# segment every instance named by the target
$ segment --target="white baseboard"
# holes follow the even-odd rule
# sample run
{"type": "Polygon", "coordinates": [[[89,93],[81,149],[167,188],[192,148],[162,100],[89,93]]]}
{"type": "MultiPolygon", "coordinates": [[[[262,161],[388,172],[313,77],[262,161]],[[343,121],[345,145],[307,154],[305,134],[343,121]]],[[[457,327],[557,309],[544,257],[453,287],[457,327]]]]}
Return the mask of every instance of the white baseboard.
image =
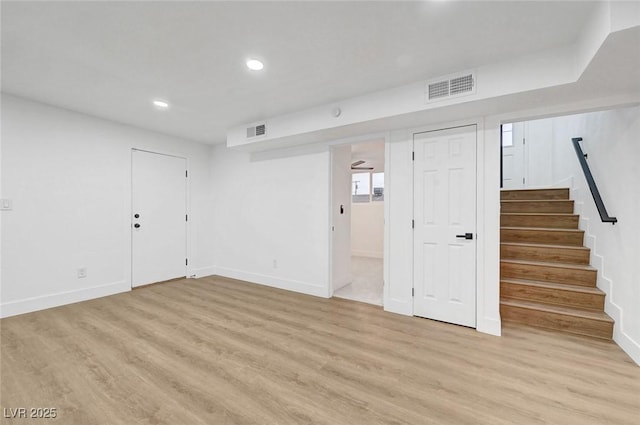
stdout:
{"type": "Polygon", "coordinates": [[[216,271],[216,267],[214,266],[210,266],[206,267],[193,269],[191,271],[192,275],[196,278],[199,278],[213,275],[217,274],[216,271]]]}
{"type": "Polygon", "coordinates": [[[351,253],[352,256],[364,257],[373,258],[377,258],[382,259],[383,257],[383,252],[372,251],[360,250],[352,250],[351,253]]]}
{"type": "Polygon", "coordinates": [[[614,325],[614,333],[613,338],[616,343],[624,350],[635,363],[640,366],[640,344],[633,340],[631,337],[621,330],[621,327],[614,325]]]}
{"type": "Polygon", "coordinates": [[[493,318],[483,318],[478,320],[476,326],[476,330],[479,332],[496,336],[501,336],[501,320],[493,318]]]}
{"type": "Polygon", "coordinates": [[[571,196],[575,203],[575,208],[574,213],[580,215],[580,229],[585,230],[584,239],[584,245],[591,249],[591,253],[590,264],[598,270],[597,279],[597,287],[606,294],[604,311],[614,320],[614,326],[613,339],[630,357],[636,364],[640,365],[640,341],[636,341],[625,332],[625,317],[623,308],[614,302],[615,296],[615,285],[612,279],[608,277],[606,259],[604,255],[599,252],[597,245],[597,236],[591,229],[592,220],[597,223],[598,218],[593,218],[585,212],[585,202],[588,202],[589,193],[573,185],[571,188],[571,196]]]}
{"type": "Polygon", "coordinates": [[[65,305],[88,300],[107,296],[129,291],[132,289],[129,281],[121,281],[93,287],[30,298],[4,303],[0,307],[0,318],[8,317],[65,305]]]}
{"type": "Polygon", "coordinates": [[[390,312],[407,316],[413,316],[413,306],[412,301],[394,299],[385,297],[383,301],[383,305],[384,311],[390,312]]]}
{"type": "Polygon", "coordinates": [[[296,292],[325,298],[329,297],[328,285],[317,285],[306,282],[282,278],[275,276],[267,275],[222,267],[215,267],[215,274],[224,277],[241,280],[262,285],[296,292]]]}

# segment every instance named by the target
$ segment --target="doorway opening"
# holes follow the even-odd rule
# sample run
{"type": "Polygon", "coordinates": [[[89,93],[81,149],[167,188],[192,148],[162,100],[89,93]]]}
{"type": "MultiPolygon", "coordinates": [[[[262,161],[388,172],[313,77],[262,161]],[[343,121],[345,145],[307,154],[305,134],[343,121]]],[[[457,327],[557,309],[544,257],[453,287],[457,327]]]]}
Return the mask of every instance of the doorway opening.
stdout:
{"type": "Polygon", "coordinates": [[[372,141],[337,147],[332,151],[332,220],[332,252],[333,265],[332,270],[332,296],[382,306],[383,300],[384,208],[384,176],[385,142],[381,139],[372,141]]]}
{"type": "Polygon", "coordinates": [[[553,118],[531,121],[507,123],[502,125],[501,135],[502,167],[501,189],[530,189],[550,187],[554,184],[553,177],[554,156],[553,135],[553,118]]]}

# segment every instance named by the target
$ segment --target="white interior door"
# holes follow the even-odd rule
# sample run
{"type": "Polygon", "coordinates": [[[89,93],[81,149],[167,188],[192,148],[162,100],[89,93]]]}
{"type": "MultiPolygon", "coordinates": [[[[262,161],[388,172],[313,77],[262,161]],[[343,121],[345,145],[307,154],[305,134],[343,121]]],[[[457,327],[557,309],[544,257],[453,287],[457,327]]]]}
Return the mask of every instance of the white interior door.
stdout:
{"type": "Polygon", "coordinates": [[[414,134],[414,310],[414,315],[466,326],[475,327],[476,321],[476,125],[458,128],[414,134]]]}
{"type": "Polygon", "coordinates": [[[132,150],[132,286],[134,287],[186,276],[186,159],[178,157],[138,150],[132,150]]]}
{"type": "Polygon", "coordinates": [[[351,197],[351,145],[333,147],[331,153],[332,174],[331,178],[332,238],[332,261],[331,265],[332,287],[333,292],[351,283],[351,197]]]}
{"type": "Polygon", "coordinates": [[[524,123],[503,124],[502,151],[503,158],[502,165],[503,189],[520,189],[525,187],[525,164],[526,162],[524,145],[525,141],[524,134],[524,123]],[[510,129],[509,132],[504,130],[510,129]]]}

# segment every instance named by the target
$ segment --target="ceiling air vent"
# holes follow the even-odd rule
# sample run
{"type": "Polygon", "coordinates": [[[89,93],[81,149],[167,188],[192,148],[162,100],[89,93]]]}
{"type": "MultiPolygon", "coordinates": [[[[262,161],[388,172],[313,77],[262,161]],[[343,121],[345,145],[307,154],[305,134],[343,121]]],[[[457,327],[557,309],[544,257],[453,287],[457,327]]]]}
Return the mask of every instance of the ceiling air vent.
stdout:
{"type": "Polygon", "coordinates": [[[247,127],[246,132],[246,137],[247,139],[259,136],[262,136],[266,134],[266,124],[262,123],[264,124],[259,124],[255,126],[247,127]]]}
{"type": "Polygon", "coordinates": [[[454,76],[443,77],[427,82],[426,95],[426,103],[475,93],[476,89],[475,80],[475,76],[473,72],[465,72],[465,73],[453,75],[454,76]]]}
{"type": "Polygon", "coordinates": [[[453,78],[450,81],[450,94],[452,95],[470,92],[473,90],[474,84],[473,74],[469,74],[464,76],[453,78]]]}
{"type": "Polygon", "coordinates": [[[428,99],[430,100],[436,98],[444,97],[449,96],[449,80],[442,81],[436,82],[428,85],[428,99]]]}

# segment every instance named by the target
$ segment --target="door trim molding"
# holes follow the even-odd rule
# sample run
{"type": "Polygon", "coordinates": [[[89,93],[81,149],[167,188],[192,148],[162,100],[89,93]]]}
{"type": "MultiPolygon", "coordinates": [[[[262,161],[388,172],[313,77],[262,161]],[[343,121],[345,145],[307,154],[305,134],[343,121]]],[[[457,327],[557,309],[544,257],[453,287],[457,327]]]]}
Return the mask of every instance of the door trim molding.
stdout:
{"type": "Polygon", "coordinates": [[[185,252],[189,262],[185,267],[185,275],[188,279],[196,277],[194,265],[195,261],[192,260],[192,251],[191,247],[192,243],[191,230],[192,217],[191,212],[191,172],[190,163],[188,155],[181,153],[163,151],[131,147],[128,154],[129,165],[128,170],[128,181],[126,197],[126,213],[128,218],[125,221],[126,233],[125,248],[124,252],[125,256],[125,263],[124,268],[129,288],[133,290],[133,252],[132,223],[131,218],[133,215],[133,153],[136,151],[168,156],[184,159],[187,174],[185,186],[185,212],[189,218],[186,222],[186,238],[185,242],[186,246],[185,252]]]}
{"type": "MultiPolygon", "coordinates": [[[[478,236],[480,224],[478,218],[479,211],[478,204],[479,192],[480,188],[479,181],[478,165],[479,161],[479,127],[476,122],[471,124],[466,124],[454,125],[437,129],[433,129],[426,131],[412,131],[410,140],[411,150],[415,156],[415,150],[416,136],[423,135],[429,136],[429,133],[434,133],[443,132],[449,130],[461,130],[469,127],[468,132],[475,131],[475,153],[474,158],[475,162],[474,166],[476,183],[475,192],[475,270],[475,303],[474,307],[475,311],[475,324],[472,328],[477,329],[478,325],[478,317],[479,291],[478,287],[479,275],[478,264],[479,266],[479,249],[480,243],[478,236]]],[[[414,294],[415,290],[415,229],[413,229],[412,236],[412,247],[411,251],[412,267],[412,277],[411,281],[412,291],[412,298],[410,302],[413,316],[415,316],[415,298],[414,294]]],[[[412,214],[412,221],[415,220],[415,201],[416,197],[415,190],[415,158],[413,158],[411,170],[412,193],[413,203],[411,214],[412,214]]],[[[468,134],[466,129],[463,134],[468,134]]]]}
{"type": "MultiPolygon", "coordinates": [[[[411,149],[407,146],[413,141],[413,134],[448,128],[472,125],[477,125],[477,145],[476,168],[477,178],[476,217],[477,245],[476,256],[477,260],[476,331],[500,336],[501,328],[499,309],[499,169],[493,167],[488,169],[485,164],[488,158],[499,158],[499,130],[493,125],[493,121],[485,122],[485,117],[470,117],[472,118],[424,126],[417,126],[388,132],[386,141],[385,186],[389,188],[389,202],[385,202],[385,222],[388,226],[385,230],[385,310],[413,317],[413,304],[411,295],[412,283],[405,282],[410,278],[401,269],[406,268],[403,262],[398,260],[396,251],[412,252],[413,243],[412,236],[406,235],[405,222],[411,220],[412,212],[405,214],[404,209],[409,208],[404,205],[409,200],[398,200],[402,205],[401,209],[393,208],[390,204],[394,202],[393,188],[397,178],[399,184],[405,184],[406,177],[394,175],[398,171],[389,169],[392,163],[398,168],[410,166],[411,149]],[[391,249],[391,240],[395,241],[392,253],[391,249]],[[389,226],[397,226],[393,230],[389,226]],[[397,228],[399,222],[402,228],[397,228]],[[492,260],[487,264],[486,259],[492,260]]],[[[396,193],[394,197],[403,197],[396,193]]]]}

